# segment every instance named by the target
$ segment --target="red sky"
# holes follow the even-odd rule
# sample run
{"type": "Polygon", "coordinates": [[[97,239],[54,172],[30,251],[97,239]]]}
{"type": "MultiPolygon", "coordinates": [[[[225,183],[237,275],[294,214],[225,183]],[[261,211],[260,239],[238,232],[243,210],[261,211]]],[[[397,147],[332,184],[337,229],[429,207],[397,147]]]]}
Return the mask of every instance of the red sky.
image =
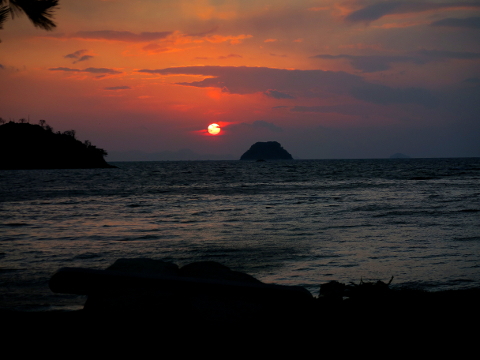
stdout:
{"type": "Polygon", "coordinates": [[[400,152],[416,157],[449,157],[480,156],[480,1],[258,0],[81,0],[61,0],[55,14],[56,29],[49,32],[35,28],[24,16],[8,20],[0,32],[0,117],[8,121],[27,117],[33,124],[44,118],[56,131],[75,130],[80,140],[88,140],[109,152],[108,160],[128,159],[124,152],[137,151],[151,153],[189,149],[198,154],[211,154],[212,158],[237,158],[255,142],[276,140],[296,158],[382,158],[400,152]],[[206,128],[212,122],[219,123],[223,131],[217,136],[207,135],[206,128]]]}

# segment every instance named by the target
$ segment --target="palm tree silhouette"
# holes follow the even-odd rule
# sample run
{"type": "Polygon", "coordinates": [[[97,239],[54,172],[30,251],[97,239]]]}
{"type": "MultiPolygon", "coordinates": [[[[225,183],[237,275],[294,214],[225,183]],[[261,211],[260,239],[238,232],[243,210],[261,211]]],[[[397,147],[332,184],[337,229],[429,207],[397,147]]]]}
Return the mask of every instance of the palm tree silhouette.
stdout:
{"type": "Polygon", "coordinates": [[[4,23],[10,14],[13,19],[16,16],[20,16],[24,14],[30,19],[34,26],[46,30],[51,30],[56,27],[56,24],[52,21],[54,8],[58,5],[58,0],[0,0],[0,29],[2,29],[4,23]]]}

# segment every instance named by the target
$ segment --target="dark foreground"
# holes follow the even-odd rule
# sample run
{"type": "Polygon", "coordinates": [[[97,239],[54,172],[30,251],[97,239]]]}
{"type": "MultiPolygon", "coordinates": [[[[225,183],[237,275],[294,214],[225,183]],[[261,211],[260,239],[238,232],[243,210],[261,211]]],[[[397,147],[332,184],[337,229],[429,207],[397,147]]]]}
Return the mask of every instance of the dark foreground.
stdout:
{"type": "Polygon", "coordinates": [[[468,336],[479,320],[480,289],[433,292],[409,289],[393,290],[383,282],[348,285],[331,282],[321,286],[319,298],[315,298],[303,288],[265,285],[249,275],[233,271],[217,263],[192,263],[180,269],[174,265],[138,258],[136,263],[121,261],[104,271],[91,271],[87,269],[63,268],[51,278],[50,288],[55,292],[89,294],[83,310],[71,312],[30,312],[0,311],[3,330],[14,336],[55,339],[55,341],[75,341],[86,338],[110,340],[124,338],[134,341],[163,338],[186,341],[203,339],[254,340],[283,337],[324,342],[330,339],[348,341],[358,338],[374,341],[393,341],[399,337],[426,339],[434,336],[452,339],[460,334],[468,336]]]}
{"type": "Polygon", "coordinates": [[[35,343],[35,354],[40,349],[67,356],[77,353],[87,355],[102,353],[146,357],[157,351],[163,354],[168,350],[191,356],[218,354],[223,357],[231,358],[230,354],[250,358],[251,354],[281,356],[286,353],[311,357],[312,352],[343,358],[365,353],[396,354],[427,356],[440,355],[446,352],[458,356],[466,355],[477,348],[480,288],[430,293],[410,290],[393,291],[389,298],[377,299],[347,300],[335,302],[315,298],[313,308],[298,309],[298,318],[287,317],[280,311],[273,318],[269,316],[256,319],[221,321],[194,316],[167,308],[149,314],[145,312],[93,313],[86,310],[71,312],[46,312],[40,313],[0,312],[5,347],[15,339],[21,339],[28,349],[35,343]]]}
{"type": "Polygon", "coordinates": [[[49,311],[35,312],[0,309],[0,315],[3,321],[25,321],[33,323],[46,321],[56,323],[75,321],[70,325],[75,326],[91,324],[105,320],[111,320],[115,322],[128,322],[141,323],[159,320],[163,323],[172,326],[179,322],[193,326],[248,326],[254,324],[260,324],[264,326],[286,326],[290,324],[305,325],[310,323],[335,325],[341,323],[345,325],[353,325],[365,321],[385,325],[389,323],[394,327],[395,323],[410,322],[420,324],[424,321],[423,326],[428,326],[428,320],[435,322],[437,319],[442,322],[448,319],[458,323],[480,320],[480,288],[454,290],[430,292],[413,289],[392,290],[388,296],[377,298],[353,299],[345,299],[341,301],[333,301],[321,297],[315,298],[308,314],[302,309],[298,309],[298,317],[283,318],[282,312],[278,312],[275,317],[269,317],[267,324],[261,320],[250,319],[246,321],[239,319],[231,321],[227,319],[219,320],[193,317],[188,320],[183,313],[172,313],[169,308],[159,309],[153,314],[148,314],[141,310],[117,313],[97,313],[86,310],[70,311],[49,311]],[[194,323],[201,320],[201,323],[194,323]]]}

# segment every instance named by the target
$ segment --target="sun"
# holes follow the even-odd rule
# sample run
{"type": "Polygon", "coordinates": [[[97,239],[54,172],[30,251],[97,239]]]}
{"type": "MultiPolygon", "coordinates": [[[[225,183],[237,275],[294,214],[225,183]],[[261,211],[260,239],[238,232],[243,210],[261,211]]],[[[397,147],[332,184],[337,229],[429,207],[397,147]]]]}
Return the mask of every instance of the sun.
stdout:
{"type": "Polygon", "coordinates": [[[209,125],[207,129],[209,134],[214,135],[216,135],[220,133],[221,129],[218,124],[214,123],[213,123],[209,125]]]}

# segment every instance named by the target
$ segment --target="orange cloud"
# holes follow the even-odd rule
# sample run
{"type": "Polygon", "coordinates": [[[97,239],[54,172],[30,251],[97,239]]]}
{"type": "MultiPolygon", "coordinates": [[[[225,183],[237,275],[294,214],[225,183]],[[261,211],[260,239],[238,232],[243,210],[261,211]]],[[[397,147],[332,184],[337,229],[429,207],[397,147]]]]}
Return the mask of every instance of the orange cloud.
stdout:
{"type": "Polygon", "coordinates": [[[186,4],[183,7],[183,15],[186,17],[191,17],[198,18],[202,20],[206,20],[219,19],[226,20],[235,18],[237,15],[236,6],[228,2],[222,2],[221,4],[211,5],[211,2],[206,0],[198,0],[194,1],[190,1],[184,3],[186,4]]]}
{"type": "Polygon", "coordinates": [[[228,95],[228,92],[223,89],[215,88],[211,88],[207,93],[207,95],[211,98],[215,100],[218,100],[227,95],[228,95]]]}
{"type": "Polygon", "coordinates": [[[152,54],[173,52],[182,51],[180,50],[182,49],[165,46],[155,43],[151,43],[141,48],[145,51],[152,54]]]}
{"type": "Polygon", "coordinates": [[[226,56],[218,56],[217,59],[222,59],[237,58],[244,58],[240,55],[238,54],[230,54],[226,56]]]}
{"type": "Polygon", "coordinates": [[[205,37],[205,40],[212,43],[230,42],[230,44],[238,44],[242,42],[242,40],[243,40],[254,37],[251,35],[247,35],[241,34],[243,35],[233,36],[228,36],[214,35],[205,37]]]}
{"type": "Polygon", "coordinates": [[[316,12],[319,11],[324,11],[332,9],[329,7],[314,7],[310,8],[307,10],[316,12]]]}

